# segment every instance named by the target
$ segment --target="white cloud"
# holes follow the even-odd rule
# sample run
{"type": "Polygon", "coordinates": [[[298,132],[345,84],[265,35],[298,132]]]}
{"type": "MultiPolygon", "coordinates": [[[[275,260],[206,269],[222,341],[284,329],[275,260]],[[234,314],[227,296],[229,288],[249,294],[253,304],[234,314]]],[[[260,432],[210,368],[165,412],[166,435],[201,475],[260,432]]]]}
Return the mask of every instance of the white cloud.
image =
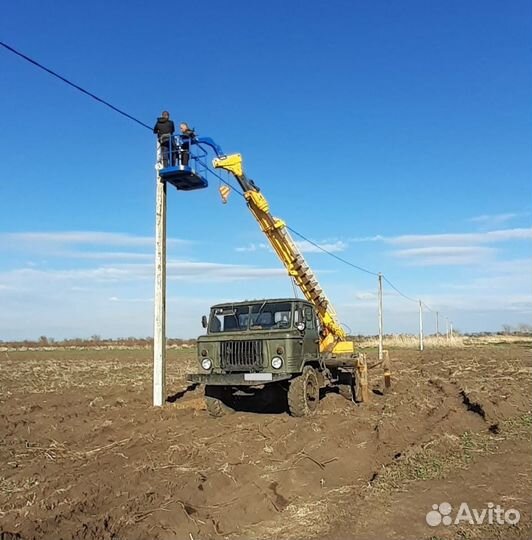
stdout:
{"type": "Polygon", "coordinates": [[[468,220],[468,221],[479,224],[485,226],[497,226],[510,221],[523,217],[529,216],[531,214],[527,212],[514,212],[512,213],[486,214],[473,217],[468,220]]]}
{"type": "Polygon", "coordinates": [[[476,274],[466,281],[463,282],[445,283],[441,285],[448,290],[461,290],[469,292],[485,291],[486,295],[496,293],[502,296],[509,296],[519,291],[523,293],[528,293],[532,292],[532,282],[530,278],[530,271],[532,268],[532,259],[514,259],[505,261],[491,261],[487,264],[483,264],[478,266],[476,274]]]}
{"type": "Polygon", "coordinates": [[[394,237],[371,237],[372,241],[381,241],[393,246],[404,246],[404,249],[400,249],[390,252],[395,257],[400,258],[411,265],[420,266],[453,265],[472,265],[482,263],[492,265],[497,263],[494,256],[497,250],[486,245],[506,242],[514,240],[532,240],[532,228],[515,228],[472,233],[425,234],[415,235],[402,235],[394,237]]]}
{"type": "Polygon", "coordinates": [[[393,256],[406,259],[409,264],[418,266],[421,265],[464,265],[477,264],[482,261],[485,261],[496,252],[493,248],[473,246],[446,246],[444,247],[436,246],[434,247],[411,248],[392,252],[393,256]]]}
{"type": "Polygon", "coordinates": [[[117,252],[111,251],[106,252],[80,251],[67,251],[63,252],[58,252],[53,255],[64,258],[77,259],[102,260],[154,260],[155,256],[154,253],[117,252]]]}
{"type": "MultiPolygon", "coordinates": [[[[422,295],[423,304],[430,306],[433,311],[424,310],[424,326],[427,333],[435,332],[435,311],[439,310],[440,320],[440,331],[445,328],[445,318],[453,322],[455,327],[463,331],[495,331],[501,329],[502,324],[507,323],[516,326],[521,322],[529,321],[532,310],[532,291],[522,292],[515,288],[512,280],[508,280],[504,289],[494,290],[486,280],[484,287],[471,287],[472,281],[463,283],[463,290],[422,295]]],[[[346,321],[355,333],[376,334],[378,329],[377,298],[361,292],[355,293],[353,301],[336,301],[335,306],[342,321],[346,321]]],[[[392,293],[384,298],[384,332],[401,332],[416,333],[418,329],[419,313],[417,303],[408,301],[396,294],[392,293]]]]}
{"type": "MultiPolygon", "coordinates": [[[[79,283],[83,285],[89,283],[108,283],[141,280],[152,280],[154,273],[154,264],[122,264],[110,266],[100,266],[92,268],[74,269],[41,270],[30,268],[22,268],[0,273],[0,280],[5,288],[19,288],[27,289],[30,284],[57,282],[79,283]]],[[[206,281],[212,283],[245,279],[254,279],[260,277],[279,277],[288,275],[283,268],[266,268],[244,265],[237,265],[205,262],[175,261],[169,260],[167,264],[167,275],[168,279],[198,282],[206,281]]]]}
{"type": "Polygon", "coordinates": [[[448,245],[452,246],[460,245],[487,244],[517,240],[525,240],[532,239],[532,227],[530,228],[519,228],[495,230],[482,232],[466,233],[421,234],[416,234],[393,236],[387,236],[378,235],[366,237],[352,238],[348,242],[382,242],[394,245],[413,245],[425,246],[448,245]]]}
{"type": "Polygon", "coordinates": [[[373,236],[361,237],[357,237],[349,238],[349,243],[371,242],[383,241],[387,238],[381,235],[375,235],[373,236]]]}
{"type": "MultiPolygon", "coordinates": [[[[116,233],[74,232],[60,233],[20,233],[0,234],[0,249],[5,246],[33,254],[37,248],[55,256],[69,258],[68,264],[49,257],[46,264],[37,256],[39,267],[26,267],[23,261],[18,269],[0,272],[0,320],[1,338],[10,335],[20,337],[46,334],[58,337],[97,334],[113,336],[124,335],[150,335],[152,326],[153,262],[153,238],[116,233]]],[[[394,283],[408,294],[418,294],[422,288],[433,293],[420,296],[430,307],[436,307],[455,321],[462,330],[494,328],[503,323],[515,324],[522,321],[532,306],[529,277],[532,261],[528,259],[497,261],[493,244],[532,238],[532,228],[516,228],[475,233],[408,235],[389,237],[376,236],[348,240],[352,242],[382,242],[400,262],[416,265],[478,265],[473,269],[469,268],[463,282],[443,284],[435,280],[427,290],[427,283],[408,284],[408,276],[394,283]]],[[[229,296],[237,299],[261,297],[289,293],[289,284],[285,271],[280,264],[273,264],[274,268],[170,258],[168,262],[169,302],[173,302],[176,310],[169,310],[169,334],[184,337],[200,334],[199,317],[209,306],[229,296]],[[212,296],[208,298],[181,298],[173,301],[171,291],[212,296]]],[[[331,280],[325,287],[340,315],[355,331],[374,333],[376,321],[376,295],[370,284],[346,293],[348,277],[331,280]]],[[[385,285],[385,327],[391,331],[415,330],[417,322],[417,305],[400,297],[385,285]]],[[[330,252],[345,251],[349,242],[330,238],[320,244],[330,252]]],[[[254,252],[271,249],[267,243],[254,243],[235,250],[254,252]]],[[[324,253],[311,243],[298,241],[299,248],[307,253],[324,253]]]]}
{"type": "MultiPolygon", "coordinates": [[[[133,303],[148,303],[153,304],[155,298],[151,297],[140,298],[128,297],[120,297],[114,296],[109,298],[109,300],[114,302],[133,303]]],[[[169,296],[168,298],[167,296],[167,303],[170,299],[169,296]]]]}
{"type": "MultiPolygon", "coordinates": [[[[148,236],[142,236],[122,233],[91,231],[62,231],[60,232],[32,232],[0,233],[0,245],[12,247],[22,246],[25,248],[32,247],[55,247],[67,245],[113,246],[132,247],[153,247],[155,242],[154,237],[148,236]]],[[[175,238],[170,238],[166,241],[170,244],[174,244],[178,243],[182,244],[189,243],[189,241],[175,238]]]]}
{"type": "Polygon", "coordinates": [[[299,249],[304,253],[324,253],[323,249],[324,250],[334,253],[335,252],[341,252],[346,250],[349,245],[345,242],[340,240],[336,240],[338,241],[321,243],[315,242],[321,247],[318,247],[310,242],[306,241],[297,241],[295,242],[299,249]]]}
{"type": "Polygon", "coordinates": [[[526,276],[528,279],[531,269],[532,271],[532,258],[521,258],[517,259],[494,261],[489,263],[491,264],[481,267],[481,270],[485,270],[494,273],[509,274],[526,276]]]}
{"type": "MultiPolygon", "coordinates": [[[[133,335],[140,336],[150,335],[152,331],[152,305],[154,264],[104,264],[86,268],[65,268],[51,269],[21,268],[0,272],[0,339],[18,339],[47,335],[59,338],[99,334],[112,337],[133,335]]],[[[289,292],[289,284],[286,272],[282,267],[277,268],[192,261],[169,260],[167,269],[168,283],[167,305],[175,306],[168,310],[168,334],[182,337],[190,337],[201,333],[200,317],[208,308],[228,295],[234,295],[241,299],[264,295],[268,288],[289,292]],[[177,301],[174,292],[196,295],[200,298],[183,298],[177,301]]]]}
{"type": "Polygon", "coordinates": [[[260,250],[265,250],[272,249],[267,244],[263,243],[255,244],[257,243],[251,243],[246,246],[240,246],[235,248],[235,251],[240,252],[254,252],[260,250]]]}
{"type": "Polygon", "coordinates": [[[375,293],[369,292],[358,292],[360,293],[355,293],[355,298],[358,300],[364,300],[362,301],[369,300],[374,300],[378,297],[375,293]]]}
{"type": "MultiPolygon", "coordinates": [[[[38,232],[0,233],[0,250],[5,253],[30,257],[40,256],[44,258],[38,263],[31,259],[25,263],[27,267],[32,268],[48,266],[47,261],[55,261],[51,264],[60,264],[63,268],[67,266],[63,261],[70,260],[90,260],[114,263],[115,269],[105,267],[94,269],[87,274],[80,273],[88,278],[94,277],[98,279],[115,273],[117,278],[124,276],[124,268],[119,267],[121,262],[149,262],[154,261],[154,237],[117,233],[85,231],[66,231],[64,232],[38,232]]],[[[171,238],[167,240],[170,247],[188,245],[189,241],[171,238]]]]}
{"type": "MultiPolygon", "coordinates": [[[[330,252],[338,252],[345,251],[349,245],[345,242],[340,240],[333,241],[315,242],[316,245],[308,241],[303,240],[301,241],[294,241],[299,250],[304,253],[324,253],[323,249],[330,252]]],[[[262,243],[251,243],[246,246],[240,246],[235,248],[235,251],[240,252],[254,252],[260,250],[273,250],[268,244],[262,243]]]]}
{"type": "Polygon", "coordinates": [[[515,292],[504,295],[496,293],[491,293],[485,289],[483,290],[478,290],[473,294],[450,294],[432,295],[427,302],[428,305],[433,307],[437,306],[441,315],[447,315],[458,314],[461,318],[468,312],[480,313],[499,312],[513,312],[526,313],[532,311],[532,294],[515,293],[515,292]]]}
{"type": "Polygon", "coordinates": [[[286,270],[282,268],[263,268],[251,266],[216,263],[198,262],[185,262],[169,262],[167,265],[167,274],[170,279],[190,279],[196,281],[202,281],[207,280],[210,282],[234,280],[247,279],[251,279],[261,277],[274,277],[287,276],[286,270]]]}
{"type": "Polygon", "coordinates": [[[443,245],[454,246],[460,245],[483,244],[502,242],[513,240],[521,240],[532,239],[532,228],[516,228],[475,233],[456,233],[425,235],[403,235],[395,237],[388,237],[383,240],[393,245],[412,245],[439,246],[443,245]]]}

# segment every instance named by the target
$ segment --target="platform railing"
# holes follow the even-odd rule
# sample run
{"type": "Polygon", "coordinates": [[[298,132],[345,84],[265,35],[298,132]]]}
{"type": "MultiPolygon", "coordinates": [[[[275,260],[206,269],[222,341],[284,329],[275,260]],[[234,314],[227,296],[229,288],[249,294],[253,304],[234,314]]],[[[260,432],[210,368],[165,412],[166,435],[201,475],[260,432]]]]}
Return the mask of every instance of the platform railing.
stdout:
{"type": "Polygon", "coordinates": [[[179,135],[172,135],[171,137],[165,138],[159,141],[157,149],[157,162],[160,168],[174,167],[178,167],[183,170],[190,170],[200,174],[199,169],[205,170],[205,166],[200,166],[199,162],[207,156],[207,151],[197,142],[193,139],[179,135]]]}

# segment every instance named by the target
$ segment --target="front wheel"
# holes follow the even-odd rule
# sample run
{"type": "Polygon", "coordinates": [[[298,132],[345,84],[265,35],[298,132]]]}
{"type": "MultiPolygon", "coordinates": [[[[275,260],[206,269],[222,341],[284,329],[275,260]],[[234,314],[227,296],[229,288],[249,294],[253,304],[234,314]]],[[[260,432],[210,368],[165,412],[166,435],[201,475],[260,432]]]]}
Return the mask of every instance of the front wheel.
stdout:
{"type": "Polygon", "coordinates": [[[233,398],[231,388],[226,386],[206,385],[205,388],[205,401],[208,413],[214,417],[220,417],[235,411],[230,406],[233,398]]]}
{"type": "Polygon", "coordinates": [[[310,366],[305,366],[301,375],[291,380],[288,392],[288,402],[289,410],[292,416],[301,417],[311,415],[316,409],[319,402],[319,384],[317,374],[314,368],[310,366]]]}

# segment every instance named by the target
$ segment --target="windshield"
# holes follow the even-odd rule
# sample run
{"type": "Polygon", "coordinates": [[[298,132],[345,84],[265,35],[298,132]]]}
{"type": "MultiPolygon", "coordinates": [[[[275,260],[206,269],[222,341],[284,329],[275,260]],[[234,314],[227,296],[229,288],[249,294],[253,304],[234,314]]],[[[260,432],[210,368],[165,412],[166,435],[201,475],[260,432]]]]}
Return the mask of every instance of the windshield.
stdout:
{"type": "Polygon", "coordinates": [[[209,324],[209,333],[236,332],[250,330],[279,329],[290,328],[292,325],[292,304],[289,302],[264,302],[261,304],[257,304],[234,306],[228,306],[212,309],[209,324]]]}

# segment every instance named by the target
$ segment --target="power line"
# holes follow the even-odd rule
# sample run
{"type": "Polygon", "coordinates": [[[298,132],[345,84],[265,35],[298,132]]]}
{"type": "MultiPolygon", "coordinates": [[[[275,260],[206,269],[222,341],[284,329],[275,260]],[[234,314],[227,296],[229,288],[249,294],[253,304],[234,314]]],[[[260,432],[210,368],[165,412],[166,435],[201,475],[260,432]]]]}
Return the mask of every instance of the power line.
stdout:
{"type": "Polygon", "coordinates": [[[351,267],[371,275],[378,276],[378,273],[373,272],[362,267],[354,264],[341,257],[337,256],[337,255],[309,239],[294,229],[287,225],[286,228],[294,234],[323,252],[351,267]]]}
{"type": "MultiPolygon", "coordinates": [[[[328,250],[319,244],[311,240],[307,237],[290,226],[286,225],[286,228],[292,233],[315,247],[325,253],[343,263],[353,268],[373,276],[378,276],[379,274],[355,264],[339,256],[328,250]]],[[[222,182],[230,187],[243,198],[244,194],[232,184],[224,179],[218,174],[213,171],[208,165],[198,159],[198,162],[222,182]]],[[[420,301],[405,294],[400,290],[383,274],[382,277],[390,286],[394,290],[401,296],[406,299],[413,302],[417,303],[420,301]]],[[[422,303],[431,311],[432,311],[426,304],[422,303]]]]}
{"type": "MultiPolygon", "coordinates": [[[[152,128],[145,123],[100,97],[80,86],[28,56],[9,45],[4,42],[0,41],[0,45],[9,51],[35,66],[51,75],[93,99],[152,132],[152,128]]],[[[323,247],[287,225],[286,227],[289,231],[328,255],[345,264],[355,269],[374,276],[378,276],[379,274],[355,264],[337,255],[323,247]]],[[[198,159],[198,163],[205,167],[210,173],[222,182],[233,189],[240,196],[244,197],[243,192],[226,180],[220,175],[213,170],[205,163],[198,159]]],[[[399,295],[408,300],[417,303],[418,301],[408,296],[401,291],[384,275],[381,276],[399,295]]],[[[422,303],[429,311],[434,312],[429,306],[422,302],[422,303]]]]}
{"type": "Polygon", "coordinates": [[[388,284],[393,289],[401,296],[408,300],[413,302],[418,303],[418,300],[412,298],[406,295],[399,290],[384,274],[383,278],[388,284]]]}
{"type": "Polygon", "coordinates": [[[16,55],[20,57],[48,73],[81,92],[87,95],[93,99],[103,104],[118,113],[144,127],[152,131],[152,128],[148,125],[122,110],[116,107],[107,101],[97,96],[91,92],[76,84],[49,68],[48,68],[40,63],[5,43],[0,41],[0,45],[16,55]]]}
{"type": "MultiPolygon", "coordinates": [[[[379,274],[375,272],[369,270],[353,263],[337,255],[309,239],[294,229],[288,226],[285,226],[288,230],[297,236],[308,242],[323,252],[345,264],[349,266],[358,270],[374,276],[378,276],[379,274]]],[[[409,301],[413,302],[417,304],[420,301],[405,294],[399,289],[382,273],[382,278],[387,282],[390,287],[394,290],[402,297],[409,301]]],[[[423,303],[430,311],[432,311],[427,305],[423,303]]]]}
{"type": "Polygon", "coordinates": [[[428,310],[433,313],[436,312],[432,310],[428,305],[423,302],[422,301],[422,305],[428,309],[426,310],[428,310]]]}
{"type": "MultiPolygon", "coordinates": [[[[378,276],[379,274],[355,264],[339,256],[328,250],[319,244],[311,240],[306,236],[287,225],[285,226],[289,231],[328,255],[353,268],[373,276],[378,276]]],[[[238,194],[243,197],[245,196],[239,189],[216,173],[206,164],[198,159],[198,162],[222,182],[230,187],[238,194]]],[[[418,303],[418,300],[411,298],[402,292],[383,274],[383,279],[401,296],[410,301],[418,303]]],[[[429,307],[425,306],[431,311],[429,307]]]]}
{"type": "MultiPolygon", "coordinates": [[[[110,108],[116,112],[144,127],[152,131],[152,127],[133,116],[100,97],[73,82],[51,69],[47,67],[4,42],[0,41],[0,45],[16,55],[41,69],[88,96],[110,108]]],[[[227,181],[214,171],[205,163],[198,159],[198,162],[206,168],[209,172],[231,188],[242,197],[243,193],[231,183],[227,181]]]]}

